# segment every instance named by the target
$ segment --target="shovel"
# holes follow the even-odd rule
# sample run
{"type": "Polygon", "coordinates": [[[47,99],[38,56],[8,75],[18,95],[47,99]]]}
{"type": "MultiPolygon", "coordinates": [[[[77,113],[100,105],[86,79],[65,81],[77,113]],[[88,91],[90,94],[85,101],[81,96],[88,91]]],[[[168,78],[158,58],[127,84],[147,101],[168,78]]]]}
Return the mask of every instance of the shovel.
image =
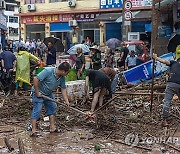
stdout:
{"type": "MultiPolygon", "coordinates": [[[[65,107],[67,107],[65,104],[58,101],[47,96],[43,95],[41,96],[46,99],[60,104],[65,107]]],[[[78,109],[72,107],[68,107],[71,109],[72,109],[72,110],[84,115],[88,115],[86,113],[78,109]]]]}

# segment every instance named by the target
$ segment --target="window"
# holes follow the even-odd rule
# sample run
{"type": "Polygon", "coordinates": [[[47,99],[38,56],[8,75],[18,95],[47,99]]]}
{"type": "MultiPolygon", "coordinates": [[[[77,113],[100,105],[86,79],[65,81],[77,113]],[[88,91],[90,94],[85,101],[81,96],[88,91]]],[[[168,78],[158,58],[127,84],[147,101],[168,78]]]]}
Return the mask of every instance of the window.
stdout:
{"type": "Polygon", "coordinates": [[[30,4],[41,3],[45,3],[45,0],[25,0],[25,4],[30,4]]]}
{"type": "Polygon", "coordinates": [[[18,28],[15,28],[9,27],[9,35],[12,35],[10,36],[14,35],[18,35],[18,28]]]}
{"type": "Polygon", "coordinates": [[[14,6],[12,5],[8,5],[7,3],[6,7],[6,11],[14,11],[14,6]]]}
{"type": "Polygon", "coordinates": [[[45,3],[45,0],[36,0],[36,3],[45,3]]]}
{"type": "Polygon", "coordinates": [[[59,2],[67,2],[69,0],[49,0],[50,3],[59,2]]]}
{"type": "Polygon", "coordinates": [[[59,2],[61,1],[59,0],[49,0],[50,3],[59,2]]]}
{"type": "Polygon", "coordinates": [[[18,17],[9,16],[9,22],[12,23],[18,23],[18,17]]]}

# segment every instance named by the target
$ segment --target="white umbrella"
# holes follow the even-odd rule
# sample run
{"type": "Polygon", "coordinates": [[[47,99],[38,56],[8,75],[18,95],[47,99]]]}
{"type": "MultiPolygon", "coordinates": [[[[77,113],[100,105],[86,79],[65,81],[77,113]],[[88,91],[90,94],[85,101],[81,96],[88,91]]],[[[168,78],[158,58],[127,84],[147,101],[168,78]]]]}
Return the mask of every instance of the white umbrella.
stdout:
{"type": "Polygon", "coordinates": [[[84,44],[77,44],[73,46],[66,52],[69,54],[77,54],[77,48],[81,48],[83,53],[84,53],[90,52],[90,50],[88,46],[84,44]]]}

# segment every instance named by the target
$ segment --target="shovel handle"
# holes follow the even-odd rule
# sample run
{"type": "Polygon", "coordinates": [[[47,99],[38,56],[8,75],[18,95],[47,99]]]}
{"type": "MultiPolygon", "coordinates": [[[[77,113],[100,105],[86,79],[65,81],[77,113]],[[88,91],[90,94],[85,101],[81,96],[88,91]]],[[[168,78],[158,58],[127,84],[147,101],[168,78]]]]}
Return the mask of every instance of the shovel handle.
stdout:
{"type": "MultiPolygon", "coordinates": [[[[42,96],[42,97],[48,100],[61,104],[63,106],[67,107],[65,104],[58,101],[47,96],[43,95],[42,96]]],[[[75,111],[84,115],[86,115],[86,113],[78,109],[71,107],[68,108],[73,109],[71,110],[75,111]]]]}

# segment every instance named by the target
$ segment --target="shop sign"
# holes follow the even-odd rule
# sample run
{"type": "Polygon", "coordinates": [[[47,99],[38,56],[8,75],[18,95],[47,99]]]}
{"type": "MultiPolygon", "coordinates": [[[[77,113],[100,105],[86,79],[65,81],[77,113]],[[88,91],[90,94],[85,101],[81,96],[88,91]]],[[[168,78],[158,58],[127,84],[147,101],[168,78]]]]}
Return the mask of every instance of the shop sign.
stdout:
{"type": "Polygon", "coordinates": [[[123,0],[100,0],[100,9],[104,9],[117,8],[122,8],[123,4],[123,0]]]}
{"type": "Polygon", "coordinates": [[[132,4],[133,9],[134,8],[139,7],[137,8],[142,7],[152,6],[152,0],[131,0],[132,4]]]}
{"type": "MultiPolygon", "coordinates": [[[[95,21],[93,20],[98,16],[100,15],[97,13],[82,13],[80,14],[76,14],[75,13],[75,19],[79,22],[95,21]]],[[[74,16],[74,15],[70,14],[61,14],[63,15],[59,15],[59,21],[62,22],[68,22],[68,21],[73,19],[72,16],[74,16]]]]}
{"type": "Polygon", "coordinates": [[[177,18],[180,19],[180,0],[177,0],[177,18]]]}
{"type": "Polygon", "coordinates": [[[22,17],[22,23],[30,24],[33,23],[44,23],[55,22],[59,22],[59,15],[42,15],[38,16],[34,16],[22,17]]]}
{"type": "MultiPolygon", "coordinates": [[[[100,0],[100,9],[120,8],[124,7],[123,6],[123,0],[100,0]]],[[[139,8],[143,7],[152,6],[152,0],[131,0],[132,6],[132,8],[139,8]]]]}

